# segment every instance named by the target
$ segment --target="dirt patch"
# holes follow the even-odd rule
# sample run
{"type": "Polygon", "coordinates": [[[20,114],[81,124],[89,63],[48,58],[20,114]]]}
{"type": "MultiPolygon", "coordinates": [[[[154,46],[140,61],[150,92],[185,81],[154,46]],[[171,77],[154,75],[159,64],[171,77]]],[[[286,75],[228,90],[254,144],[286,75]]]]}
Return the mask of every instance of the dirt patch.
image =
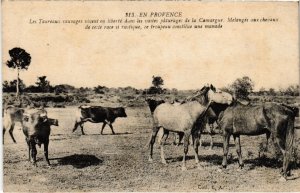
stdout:
{"type": "MultiPolygon", "coordinates": [[[[80,131],[71,132],[74,124],[74,116],[76,108],[67,107],[58,109],[48,108],[48,116],[59,119],[59,127],[52,127],[49,148],[49,156],[52,167],[48,169],[43,153],[43,147],[38,149],[38,167],[34,167],[28,161],[28,155],[27,148],[22,131],[16,128],[14,132],[18,144],[13,143],[8,134],[5,135],[4,156],[4,191],[15,192],[19,191],[26,192],[60,192],[87,191],[91,192],[112,191],[229,191],[261,191],[284,192],[300,190],[300,164],[295,162],[290,180],[284,183],[278,182],[282,161],[274,158],[271,151],[259,156],[259,144],[266,141],[265,135],[252,137],[241,136],[242,153],[245,164],[244,170],[238,171],[238,162],[233,140],[230,141],[228,167],[220,172],[223,154],[222,139],[221,135],[214,135],[214,141],[215,145],[213,150],[209,150],[209,139],[207,135],[203,135],[203,145],[199,150],[201,169],[196,168],[193,152],[190,147],[187,163],[188,171],[181,171],[183,145],[177,146],[172,145],[172,137],[169,138],[165,147],[165,152],[168,165],[160,163],[160,150],[157,143],[154,148],[153,163],[148,163],[148,150],[146,146],[151,135],[152,123],[151,115],[147,107],[131,108],[126,108],[127,118],[118,118],[113,126],[117,135],[112,135],[109,128],[104,129],[105,135],[100,135],[101,124],[86,123],[84,127],[86,135],[81,135],[80,131]]],[[[299,156],[300,143],[299,136],[300,130],[296,130],[297,136],[295,142],[299,156]]]]}

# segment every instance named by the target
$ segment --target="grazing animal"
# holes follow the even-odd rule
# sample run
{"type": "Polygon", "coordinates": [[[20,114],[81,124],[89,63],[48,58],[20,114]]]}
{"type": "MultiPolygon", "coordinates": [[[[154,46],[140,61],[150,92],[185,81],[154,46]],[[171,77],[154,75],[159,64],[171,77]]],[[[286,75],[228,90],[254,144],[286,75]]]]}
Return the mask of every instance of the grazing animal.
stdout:
{"type": "Polygon", "coordinates": [[[118,116],[119,117],[127,117],[126,112],[125,114],[125,109],[122,107],[115,108],[98,106],[79,106],[78,109],[77,116],[75,122],[74,128],[73,129],[73,133],[79,126],[81,127],[82,135],[86,135],[85,134],[83,130],[83,124],[88,121],[94,123],[103,123],[101,131],[101,134],[103,134],[103,130],[107,123],[110,127],[113,135],[114,133],[115,135],[112,124],[118,116]]]}
{"type": "Polygon", "coordinates": [[[24,112],[23,117],[23,125],[22,123],[23,132],[25,136],[29,151],[28,152],[29,160],[30,162],[32,158],[33,165],[36,166],[36,159],[37,151],[36,146],[37,144],[40,148],[42,143],[44,146],[44,155],[47,163],[50,167],[50,163],[48,157],[48,152],[49,138],[51,130],[50,125],[58,126],[58,120],[56,119],[52,119],[47,117],[47,112],[44,110],[36,109],[32,109],[24,112]]]}
{"type": "MultiPolygon", "coordinates": [[[[154,110],[161,104],[165,103],[165,101],[163,100],[157,100],[149,98],[150,99],[146,99],[147,102],[151,113],[153,115],[154,110]]],[[[162,128],[163,132],[162,130],[162,135],[158,137],[160,138],[159,143],[160,143],[162,139],[166,139],[164,141],[165,143],[169,135],[169,131],[162,128]]],[[[178,134],[178,138],[179,140],[177,144],[176,141],[176,135],[174,135],[174,140],[173,144],[175,144],[179,145],[180,141],[182,140],[183,134],[184,133],[179,132],[178,134]]],[[[175,104],[179,104],[181,103],[177,103],[175,104]]]]}
{"type": "MultiPolygon", "coordinates": [[[[210,137],[210,149],[214,148],[213,147],[213,135],[215,134],[214,129],[214,124],[217,123],[218,125],[218,118],[220,114],[221,113],[228,107],[233,103],[234,99],[232,95],[226,92],[222,91],[217,91],[216,90],[214,86],[212,85],[210,85],[212,91],[213,90],[217,92],[214,93],[210,92],[208,93],[210,98],[214,101],[209,108],[206,116],[207,120],[208,128],[207,133],[210,137]]],[[[200,141],[200,145],[201,147],[202,142],[201,138],[200,141]]]]}
{"type": "Polygon", "coordinates": [[[147,101],[145,102],[147,102],[150,109],[151,114],[153,114],[153,113],[157,106],[163,103],[165,103],[165,101],[163,100],[156,100],[149,98],[145,100],[147,101]]]}
{"type": "Polygon", "coordinates": [[[224,142],[223,149],[224,153],[223,158],[222,165],[225,169],[227,165],[227,157],[229,145],[229,139],[232,134],[235,142],[236,149],[239,159],[239,167],[242,168],[244,164],[242,158],[241,154],[240,135],[256,135],[267,134],[268,137],[271,133],[279,146],[284,158],[283,162],[282,173],[285,180],[290,172],[289,164],[292,152],[293,147],[294,135],[294,123],[295,117],[299,115],[299,108],[290,108],[283,105],[278,104],[274,103],[265,103],[261,105],[257,106],[248,106],[242,105],[237,103],[233,106],[227,108],[224,112],[219,118],[219,123],[220,127],[223,132],[224,142]]]}
{"type": "Polygon", "coordinates": [[[14,127],[16,122],[18,122],[22,124],[23,118],[24,109],[20,108],[10,105],[5,108],[3,112],[3,145],[4,143],[4,135],[7,129],[9,130],[9,133],[14,143],[16,143],[16,141],[13,135],[13,133],[14,127]]]}
{"type": "MultiPolygon", "coordinates": [[[[157,133],[160,128],[170,131],[177,132],[184,132],[184,150],[182,170],[186,170],[186,166],[185,162],[187,151],[188,153],[189,139],[190,135],[192,135],[193,147],[195,155],[195,160],[200,168],[198,155],[199,137],[204,124],[198,124],[203,122],[203,117],[205,114],[211,103],[211,102],[207,96],[208,91],[210,91],[210,87],[206,87],[202,89],[201,88],[201,92],[192,98],[191,99],[195,101],[189,101],[180,105],[176,104],[165,103],[158,106],[155,110],[153,114],[153,128],[151,136],[149,143],[150,150],[149,155],[149,161],[152,162],[153,160],[152,156],[153,154],[153,147],[157,133]]],[[[163,144],[161,141],[160,145],[161,151],[161,157],[162,163],[167,164],[164,155],[163,144]]]]}

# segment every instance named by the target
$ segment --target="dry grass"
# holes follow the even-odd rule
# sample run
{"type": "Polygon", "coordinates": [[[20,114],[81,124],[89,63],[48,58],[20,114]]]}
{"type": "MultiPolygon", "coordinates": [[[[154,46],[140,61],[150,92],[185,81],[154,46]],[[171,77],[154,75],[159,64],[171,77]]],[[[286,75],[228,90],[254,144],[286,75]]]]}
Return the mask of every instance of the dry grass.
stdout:
{"type": "MultiPolygon", "coordinates": [[[[298,163],[293,170],[294,179],[283,183],[278,182],[281,163],[266,154],[266,157],[258,158],[259,144],[265,140],[265,136],[249,137],[241,137],[243,157],[245,161],[245,168],[241,171],[237,171],[238,165],[233,140],[230,147],[230,158],[228,168],[222,172],[217,171],[222,161],[222,136],[214,136],[215,146],[212,151],[208,150],[208,137],[204,136],[204,147],[199,150],[202,170],[196,169],[191,148],[187,162],[188,171],[181,171],[181,162],[183,150],[183,146],[166,145],[165,151],[168,165],[160,164],[159,150],[157,145],[154,149],[154,163],[148,163],[148,151],[145,146],[150,136],[152,121],[148,107],[130,108],[126,109],[128,117],[124,119],[118,118],[114,124],[116,135],[112,135],[109,128],[104,129],[105,135],[100,135],[101,124],[86,123],[85,127],[86,136],[82,136],[79,129],[75,133],[71,132],[73,125],[75,108],[68,107],[63,109],[48,109],[48,116],[59,120],[59,127],[53,127],[49,149],[49,155],[52,168],[47,168],[42,149],[38,149],[38,167],[33,167],[27,160],[27,148],[22,132],[17,125],[15,129],[17,144],[13,144],[8,134],[5,135],[4,156],[4,191],[48,192],[61,191],[171,191],[279,191],[300,191],[300,179],[296,177],[300,175],[300,168],[298,163]]],[[[297,146],[300,145],[299,137],[297,137],[297,146]]],[[[298,135],[300,130],[297,130],[298,135]]]]}

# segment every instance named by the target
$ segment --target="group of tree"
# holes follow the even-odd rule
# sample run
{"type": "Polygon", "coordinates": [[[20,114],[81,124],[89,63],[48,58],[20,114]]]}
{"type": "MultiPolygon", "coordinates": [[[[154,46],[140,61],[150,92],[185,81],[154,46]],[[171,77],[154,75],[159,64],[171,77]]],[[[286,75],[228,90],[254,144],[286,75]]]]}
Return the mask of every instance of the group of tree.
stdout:
{"type": "MultiPolygon", "coordinates": [[[[96,93],[100,94],[104,94],[110,91],[110,89],[104,86],[99,85],[93,88],[94,89],[80,87],[82,88],[77,89],[73,86],[65,84],[58,85],[54,86],[51,85],[46,76],[41,76],[37,77],[37,81],[34,85],[26,86],[19,76],[20,70],[27,70],[31,62],[31,55],[23,49],[17,47],[9,50],[10,60],[7,61],[6,64],[9,68],[17,69],[17,79],[10,81],[3,81],[3,92],[16,92],[16,96],[18,97],[20,92],[42,93],[46,93],[53,92],[57,94],[61,93],[78,92],[89,92],[92,90],[96,93]]],[[[253,93],[254,83],[249,77],[245,76],[244,77],[236,79],[232,84],[228,86],[221,89],[232,94],[237,98],[246,99],[248,98],[249,94],[253,93]]],[[[262,88],[254,94],[261,95],[280,95],[299,96],[299,85],[292,85],[285,89],[280,89],[279,91],[275,91],[275,89],[271,88],[268,90],[262,88]]],[[[144,94],[162,94],[168,90],[161,87],[164,85],[164,79],[160,76],[152,76],[152,86],[148,87],[150,88],[143,91],[144,94]]],[[[137,89],[130,87],[126,87],[125,90],[134,92],[139,93],[137,89]]]]}
{"type": "Polygon", "coordinates": [[[150,88],[146,90],[146,93],[149,94],[163,94],[165,90],[165,89],[162,88],[163,84],[164,86],[164,81],[161,76],[152,76],[152,86],[150,86],[150,88]]]}

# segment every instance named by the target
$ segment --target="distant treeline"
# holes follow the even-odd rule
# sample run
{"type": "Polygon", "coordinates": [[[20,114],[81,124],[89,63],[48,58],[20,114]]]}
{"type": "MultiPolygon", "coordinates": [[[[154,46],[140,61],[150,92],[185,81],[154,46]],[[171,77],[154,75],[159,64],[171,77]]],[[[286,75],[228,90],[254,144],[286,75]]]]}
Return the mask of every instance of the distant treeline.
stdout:
{"type": "MultiPolygon", "coordinates": [[[[114,94],[123,93],[127,93],[143,95],[162,94],[173,94],[175,95],[182,91],[175,88],[171,89],[165,88],[158,86],[151,86],[146,89],[137,89],[133,87],[129,86],[128,87],[108,88],[109,87],[99,85],[95,87],[83,87],[77,88],[71,85],[65,84],[55,85],[51,85],[47,79],[46,81],[46,76],[38,77],[37,82],[33,85],[26,86],[23,81],[24,80],[19,79],[19,89],[21,93],[53,93],[57,94],[66,93],[64,94],[70,93],[93,94],[97,94],[116,93],[114,94]]],[[[288,87],[283,89],[276,90],[272,88],[268,89],[261,88],[259,91],[252,91],[248,94],[258,96],[299,96],[299,85],[291,85],[288,87]]],[[[12,92],[16,92],[17,79],[10,81],[4,81],[2,85],[3,91],[4,92],[8,93],[12,92]]],[[[233,90],[231,86],[225,87],[219,89],[233,94],[233,90]]],[[[193,92],[197,90],[186,90],[189,92],[193,92]]]]}

